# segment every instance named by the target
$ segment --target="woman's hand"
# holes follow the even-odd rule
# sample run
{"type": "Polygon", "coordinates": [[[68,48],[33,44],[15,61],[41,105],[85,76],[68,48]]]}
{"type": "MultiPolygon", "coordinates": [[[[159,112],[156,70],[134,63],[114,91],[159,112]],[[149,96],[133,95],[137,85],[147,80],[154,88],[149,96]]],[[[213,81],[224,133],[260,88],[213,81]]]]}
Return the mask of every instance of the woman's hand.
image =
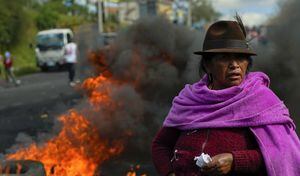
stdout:
{"type": "Polygon", "coordinates": [[[171,172],[173,173],[169,173],[168,176],[175,176],[175,173],[171,172]]]}
{"type": "Polygon", "coordinates": [[[212,157],[212,160],[208,165],[201,168],[201,172],[207,175],[213,176],[224,175],[229,173],[232,169],[233,159],[233,155],[230,153],[222,153],[224,154],[214,155],[216,156],[212,157]]]}

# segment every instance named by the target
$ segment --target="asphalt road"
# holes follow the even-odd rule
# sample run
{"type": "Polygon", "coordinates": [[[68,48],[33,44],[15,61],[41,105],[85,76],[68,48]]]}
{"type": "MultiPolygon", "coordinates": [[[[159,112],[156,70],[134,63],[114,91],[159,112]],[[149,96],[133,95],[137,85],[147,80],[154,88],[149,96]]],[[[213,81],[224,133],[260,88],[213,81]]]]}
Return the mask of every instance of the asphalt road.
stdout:
{"type": "MultiPolygon", "coordinates": [[[[67,111],[77,104],[78,104],[82,97],[81,93],[68,85],[68,77],[67,72],[58,72],[52,71],[50,72],[33,74],[17,78],[21,80],[21,86],[15,87],[14,85],[8,84],[0,78],[0,154],[5,152],[5,150],[14,144],[16,136],[22,132],[35,136],[39,132],[46,132],[51,130],[54,122],[54,117],[67,111]]],[[[90,75],[92,75],[92,68],[89,64],[86,58],[87,55],[90,50],[95,50],[103,45],[102,39],[99,35],[96,24],[81,26],[75,33],[75,41],[78,45],[79,53],[77,68],[77,78],[84,79],[90,75]]]]}
{"type": "Polygon", "coordinates": [[[58,115],[65,112],[79,102],[82,97],[79,91],[74,88],[69,86],[67,76],[67,72],[50,72],[46,73],[38,73],[18,78],[23,82],[20,86],[16,87],[13,85],[7,84],[4,80],[0,80],[0,153],[2,153],[12,145],[14,144],[15,138],[19,133],[23,132],[35,136],[36,133],[49,131],[53,125],[53,118],[58,115]]]}
{"type": "MultiPolygon", "coordinates": [[[[17,136],[23,133],[36,137],[39,132],[51,132],[55,119],[59,114],[63,114],[73,107],[81,103],[83,96],[77,88],[73,88],[69,86],[68,81],[67,72],[53,72],[31,74],[18,78],[23,83],[18,87],[8,84],[0,78],[0,161],[3,153],[16,143],[15,141],[17,136]]],[[[79,58],[80,58],[77,69],[77,76],[82,80],[91,75],[93,75],[93,69],[87,62],[86,56],[88,51],[97,49],[103,46],[103,38],[97,36],[98,31],[96,25],[82,26],[76,33],[75,36],[79,51],[79,58]]],[[[135,163],[139,161],[133,162],[121,157],[120,159],[116,158],[115,161],[110,161],[100,168],[105,175],[125,175],[125,172],[131,164],[141,164],[141,170],[150,175],[156,175],[153,167],[150,161],[146,163],[135,163]]]]}

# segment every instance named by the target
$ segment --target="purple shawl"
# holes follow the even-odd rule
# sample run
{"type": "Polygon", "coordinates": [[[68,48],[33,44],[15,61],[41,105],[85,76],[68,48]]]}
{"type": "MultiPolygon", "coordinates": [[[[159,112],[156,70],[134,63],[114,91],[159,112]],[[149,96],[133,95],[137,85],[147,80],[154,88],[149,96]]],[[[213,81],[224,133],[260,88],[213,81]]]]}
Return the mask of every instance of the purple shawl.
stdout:
{"type": "Polygon", "coordinates": [[[174,127],[181,130],[187,130],[203,128],[249,127],[255,136],[263,156],[267,170],[269,176],[293,176],[300,175],[300,142],[295,130],[295,126],[292,120],[290,119],[288,110],[284,104],[268,87],[270,82],[268,76],[261,72],[253,72],[248,74],[240,85],[220,90],[210,90],[207,86],[207,76],[205,75],[202,80],[192,85],[186,85],[184,89],[180,92],[178,96],[174,98],[172,107],[164,122],[163,126],[168,127],[174,127]]]}

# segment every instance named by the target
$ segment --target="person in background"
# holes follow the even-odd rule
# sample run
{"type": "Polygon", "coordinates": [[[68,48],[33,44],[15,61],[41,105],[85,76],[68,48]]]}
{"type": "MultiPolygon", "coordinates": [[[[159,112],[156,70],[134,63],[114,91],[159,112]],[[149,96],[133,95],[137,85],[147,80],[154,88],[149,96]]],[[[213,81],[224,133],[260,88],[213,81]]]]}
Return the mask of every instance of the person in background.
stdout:
{"type": "Polygon", "coordinates": [[[3,59],[4,59],[2,54],[1,56],[1,52],[0,50],[0,78],[0,82],[2,82],[2,77],[3,75],[1,74],[4,74],[4,67],[2,66],[3,64],[1,64],[2,63],[3,63],[3,59]]]}
{"type": "Polygon", "coordinates": [[[73,37],[72,39],[71,35],[67,35],[68,44],[65,45],[64,52],[64,56],[66,64],[66,65],[68,72],[69,83],[72,87],[76,85],[75,81],[74,83],[75,71],[75,65],[77,62],[77,44],[73,42],[73,37]]]}
{"type": "Polygon", "coordinates": [[[6,81],[10,83],[13,82],[16,86],[20,85],[20,80],[17,80],[15,77],[13,70],[13,57],[12,57],[10,52],[8,51],[6,51],[4,57],[3,62],[4,68],[4,72],[6,81]]]}
{"type": "MultiPolygon", "coordinates": [[[[2,62],[3,57],[0,53],[0,62],[2,62]]],[[[0,65],[0,77],[2,73],[2,67],[0,65]]]]}
{"type": "Polygon", "coordinates": [[[172,106],[161,128],[155,137],[152,144],[152,158],[157,171],[160,176],[214,176],[218,175],[235,176],[300,176],[300,142],[295,130],[295,125],[289,114],[288,109],[269,87],[270,81],[267,75],[261,72],[249,72],[252,62],[252,56],[257,54],[249,47],[244,26],[238,14],[235,21],[218,21],[211,25],[206,34],[203,45],[203,49],[194,53],[202,56],[200,67],[206,73],[201,80],[191,85],[186,85],[173,101],[172,106]]]}

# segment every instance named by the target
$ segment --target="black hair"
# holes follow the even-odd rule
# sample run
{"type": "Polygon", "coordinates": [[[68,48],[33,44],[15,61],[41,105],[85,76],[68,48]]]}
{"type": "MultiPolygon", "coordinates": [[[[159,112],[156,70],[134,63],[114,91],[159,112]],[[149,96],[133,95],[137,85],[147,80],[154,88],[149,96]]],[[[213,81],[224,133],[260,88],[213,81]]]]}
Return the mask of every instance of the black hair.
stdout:
{"type": "Polygon", "coordinates": [[[67,34],[67,42],[69,43],[73,42],[73,37],[69,34],[67,34]]]}
{"type": "Polygon", "coordinates": [[[214,54],[203,54],[200,62],[200,67],[202,70],[203,71],[206,73],[207,73],[207,69],[206,71],[205,64],[206,64],[213,58],[214,54]]]}

